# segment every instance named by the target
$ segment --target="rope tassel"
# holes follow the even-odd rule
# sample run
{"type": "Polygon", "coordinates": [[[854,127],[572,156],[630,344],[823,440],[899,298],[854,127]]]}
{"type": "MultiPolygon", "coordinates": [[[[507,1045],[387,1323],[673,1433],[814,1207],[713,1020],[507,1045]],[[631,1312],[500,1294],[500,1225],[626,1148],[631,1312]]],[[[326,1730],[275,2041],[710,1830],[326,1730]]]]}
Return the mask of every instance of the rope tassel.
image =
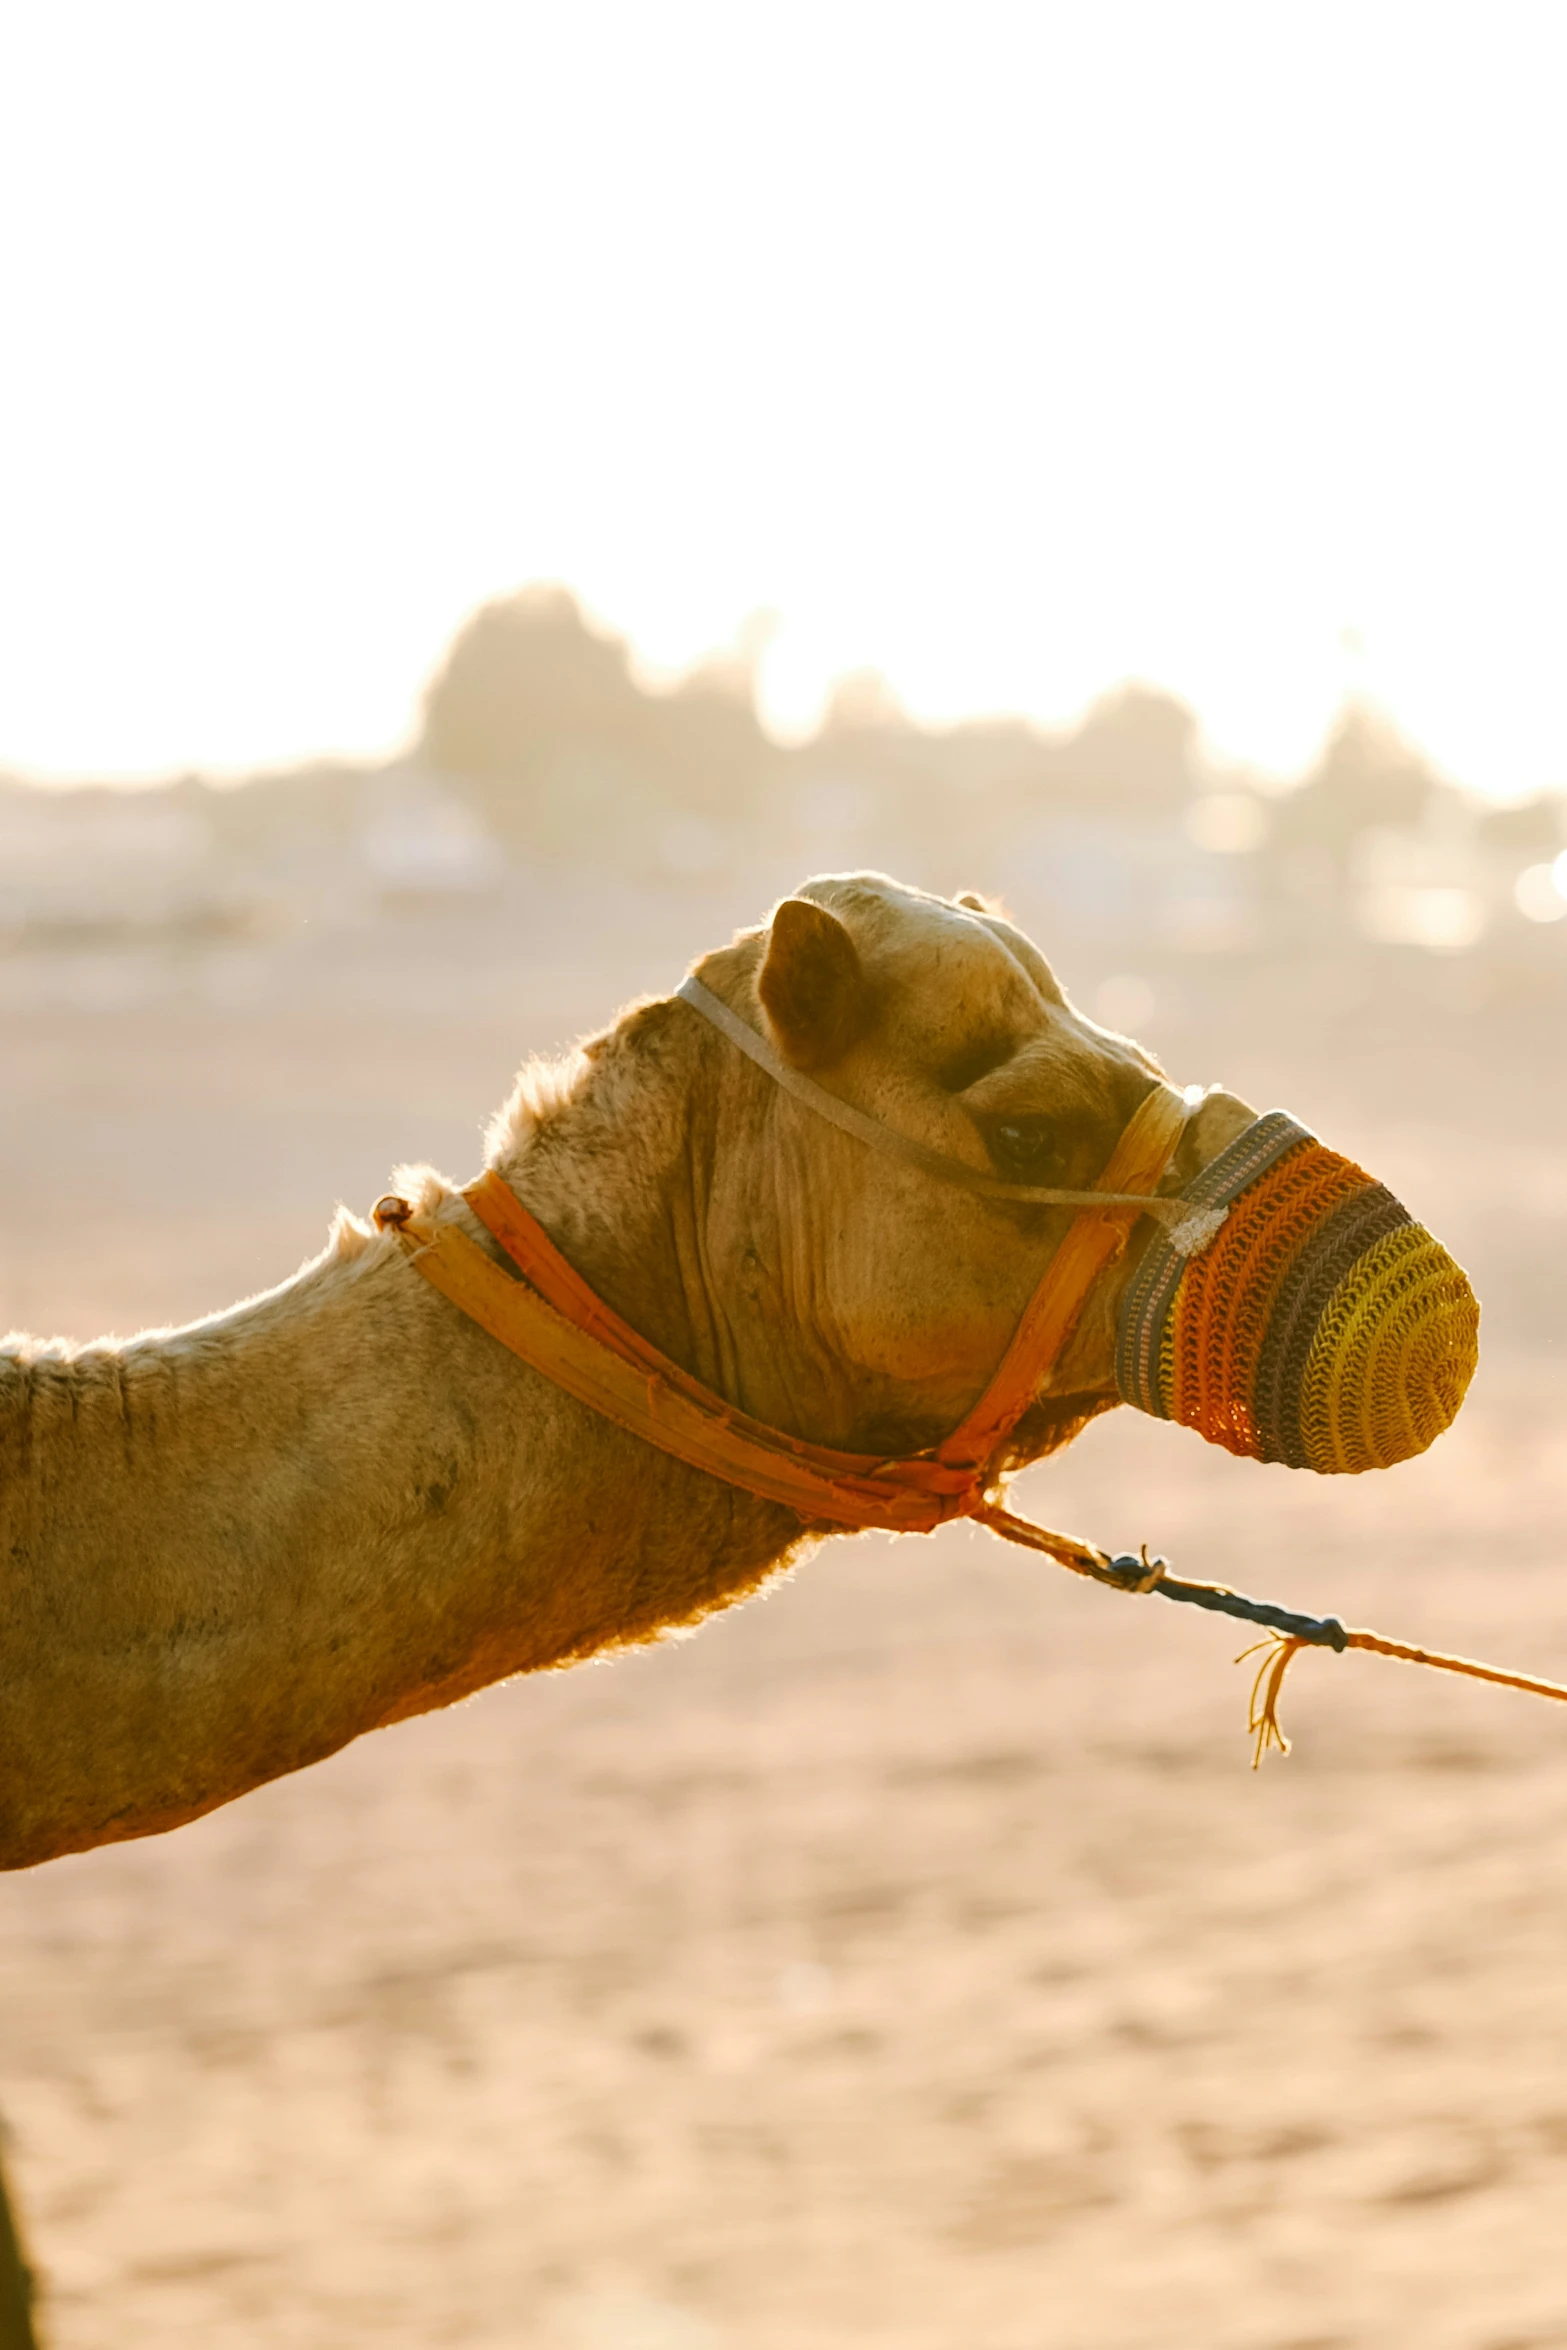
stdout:
{"type": "Polygon", "coordinates": [[[1299,1638],[1275,1633],[1242,1651],[1235,1660],[1238,1664],[1262,1650],[1263,1660],[1254,1679],[1248,1710],[1248,1730],[1254,1739],[1252,1770],[1259,1770],[1265,1752],[1272,1746],[1282,1755],[1288,1755],[1291,1746],[1279,1723],[1277,1708],[1284,1677],[1293,1658],[1307,1643],[1299,1638]]]}
{"type": "Polygon", "coordinates": [[[1353,1649],[1451,1673],[1559,1701],[1567,1701],[1567,1686],[1466,1658],[1391,1640],[1371,1630],[1345,1627],[1336,1617],[1313,1617],[1213,1584],[1192,1582],[1169,1575],[1164,1561],[1142,1553],[1111,1556],[1078,1539],[1039,1528],[991,1502],[973,1514],[999,1536],[1048,1555],[1065,1568],[1128,1594],[1155,1593],[1169,1600],[1216,1612],[1261,1627],[1265,1638],[1239,1653],[1236,1663],[1261,1653],[1248,1707],[1248,1732],[1254,1740],[1253,1769],[1259,1768],[1270,1747],[1285,1755],[1291,1750],[1279,1720],[1278,1707],[1284,1679],[1294,1658],[1305,1648],[1353,1649]]]}

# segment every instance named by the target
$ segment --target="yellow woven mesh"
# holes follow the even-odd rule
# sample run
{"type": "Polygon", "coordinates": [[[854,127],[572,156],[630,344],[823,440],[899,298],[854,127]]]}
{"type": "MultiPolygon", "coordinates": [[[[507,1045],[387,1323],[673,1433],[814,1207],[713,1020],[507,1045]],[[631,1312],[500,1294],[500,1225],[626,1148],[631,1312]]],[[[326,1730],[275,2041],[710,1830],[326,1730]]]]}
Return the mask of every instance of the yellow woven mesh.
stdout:
{"type": "Polygon", "coordinates": [[[1353,1473],[1394,1464],[1424,1450],[1454,1419],[1477,1363],[1479,1307],[1463,1270],[1421,1225],[1409,1224],[1389,1234],[1361,1257],[1338,1285],[1320,1319],[1307,1360],[1301,1388],[1301,1433],[1308,1464],[1320,1472],[1353,1473]]]}
{"type": "Polygon", "coordinates": [[[1171,1416],[1236,1454],[1258,1458],[1262,1450],[1253,1413],[1257,1364],[1281,1283],[1331,1211],[1366,1188],[1369,1178],[1353,1163],[1309,1141],[1272,1167],[1234,1203],[1219,1236],[1185,1273],[1165,1335],[1162,1374],[1171,1416]]]}

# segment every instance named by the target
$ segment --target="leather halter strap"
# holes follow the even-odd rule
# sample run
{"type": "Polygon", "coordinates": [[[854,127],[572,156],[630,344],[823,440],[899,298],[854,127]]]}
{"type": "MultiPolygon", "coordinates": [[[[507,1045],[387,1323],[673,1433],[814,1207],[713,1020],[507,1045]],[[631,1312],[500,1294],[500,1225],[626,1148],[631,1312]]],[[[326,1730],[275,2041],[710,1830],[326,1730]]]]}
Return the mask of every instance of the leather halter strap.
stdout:
{"type": "Polygon", "coordinates": [[[1091,1545],[1025,1528],[990,1501],[994,1459],[1072,1331],[1095,1280],[1125,1245],[1129,1210],[1143,1212],[1184,1128],[1188,1105],[1171,1087],[1156,1084],[1125,1129],[1096,1190],[1084,1196],[1094,1207],[1074,1218],[985,1392],[957,1428],[932,1451],[892,1460],[815,1445],[753,1418],[684,1371],[599,1298],[494,1170],[487,1170],[462,1196],[522,1276],[509,1274],[455,1225],[415,1219],[401,1199],[379,1202],[376,1222],[396,1229],[422,1276],[508,1349],[605,1418],[694,1467],[795,1510],[808,1521],[921,1533],[959,1516],[980,1517],[1000,1531],[1081,1563],[1103,1558],[1091,1545]]]}

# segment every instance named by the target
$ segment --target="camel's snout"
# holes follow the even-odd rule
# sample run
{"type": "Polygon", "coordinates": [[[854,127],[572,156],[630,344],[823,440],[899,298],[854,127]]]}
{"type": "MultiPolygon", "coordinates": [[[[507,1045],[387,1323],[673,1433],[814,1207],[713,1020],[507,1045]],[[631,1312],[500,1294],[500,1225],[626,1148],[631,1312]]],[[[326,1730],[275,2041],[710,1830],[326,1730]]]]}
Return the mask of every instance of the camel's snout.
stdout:
{"type": "Polygon", "coordinates": [[[1162,1231],[1148,1248],[1124,1293],[1117,1340],[1117,1382],[1123,1401],[1191,1427],[1234,1453],[1328,1473],[1390,1466],[1425,1450],[1457,1414],[1477,1362],[1479,1308],[1467,1277],[1447,1251],[1376,1181],[1277,1110],[1249,1125],[1186,1189],[1193,1203],[1228,1208],[1224,1225],[1204,1250],[1186,1259],[1162,1231]]]}

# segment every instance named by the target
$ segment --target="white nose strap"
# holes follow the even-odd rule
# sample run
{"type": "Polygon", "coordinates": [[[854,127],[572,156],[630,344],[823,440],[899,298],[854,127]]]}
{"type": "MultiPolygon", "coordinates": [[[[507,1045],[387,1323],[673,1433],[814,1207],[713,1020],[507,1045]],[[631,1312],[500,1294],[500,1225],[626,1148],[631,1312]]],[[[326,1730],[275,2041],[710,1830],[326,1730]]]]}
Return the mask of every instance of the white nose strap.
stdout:
{"type": "MultiPolygon", "coordinates": [[[[777,1084],[829,1122],[873,1149],[897,1158],[938,1179],[991,1199],[1079,1209],[1129,1208],[1155,1216],[1167,1226],[1170,1243],[1183,1255],[1200,1252],[1224,1221],[1225,1210],[1197,1209],[1180,1197],[1156,1197],[1145,1194],[1079,1190],[1008,1183],[883,1124],[840,1098],[786,1061],[769,1040],[738,1015],[693,975],[687,977],[677,991],[678,997],[713,1025],[777,1084]]],[[[1203,1098],[1202,1088],[1191,1088],[1179,1097],[1183,1110],[1182,1125],[1203,1098]]]]}

